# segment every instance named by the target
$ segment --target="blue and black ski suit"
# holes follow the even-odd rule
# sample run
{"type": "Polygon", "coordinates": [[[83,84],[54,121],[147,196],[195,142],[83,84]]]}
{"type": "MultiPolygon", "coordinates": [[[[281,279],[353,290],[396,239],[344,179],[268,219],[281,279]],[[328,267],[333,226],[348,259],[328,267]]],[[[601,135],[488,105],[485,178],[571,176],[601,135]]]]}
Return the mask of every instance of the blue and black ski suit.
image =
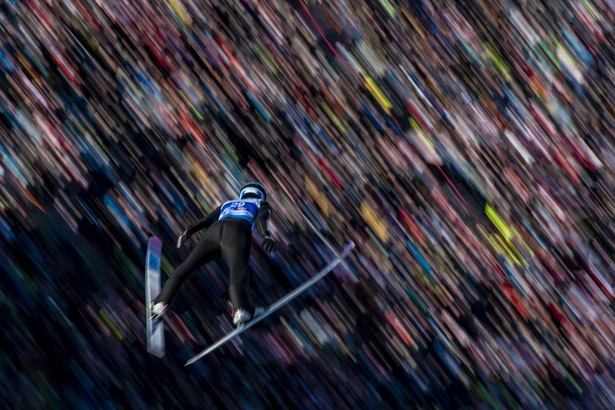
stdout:
{"type": "Polygon", "coordinates": [[[268,223],[271,213],[271,207],[267,202],[256,198],[246,198],[228,201],[218,207],[204,218],[188,228],[182,236],[186,238],[201,230],[206,230],[203,236],[185,261],[176,268],[172,276],[166,281],[161,292],[154,302],[161,302],[170,303],[188,277],[200,267],[217,258],[222,257],[228,266],[230,274],[229,285],[229,297],[234,309],[242,308],[252,313],[254,306],[249,295],[249,262],[251,247],[252,231],[255,227],[264,240],[262,246],[265,251],[270,252],[275,248],[268,229],[268,223]]]}

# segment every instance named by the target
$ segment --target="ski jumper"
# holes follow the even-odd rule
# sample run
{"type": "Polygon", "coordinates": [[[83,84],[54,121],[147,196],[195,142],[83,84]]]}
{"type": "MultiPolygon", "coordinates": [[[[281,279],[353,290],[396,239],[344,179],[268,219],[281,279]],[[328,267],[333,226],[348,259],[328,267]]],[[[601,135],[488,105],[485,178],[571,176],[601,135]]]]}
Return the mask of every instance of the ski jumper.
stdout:
{"type": "Polygon", "coordinates": [[[206,230],[203,236],[185,261],[176,268],[172,276],[166,281],[161,292],[154,302],[170,303],[188,277],[203,265],[222,256],[230,271],[229,287],[229,297],[234,309],[242,308],[250,312],[254,312],[254,306],[249,295],[249,272],[248,268],[251,248],[252,231],[255,227],[263,237],[269,237],[268,222],[271,212],[269,204],[265,200],[254,198],[245,198],[226,202],[186,230],[185,235],[190,236],[201,230],[206,230]]]}

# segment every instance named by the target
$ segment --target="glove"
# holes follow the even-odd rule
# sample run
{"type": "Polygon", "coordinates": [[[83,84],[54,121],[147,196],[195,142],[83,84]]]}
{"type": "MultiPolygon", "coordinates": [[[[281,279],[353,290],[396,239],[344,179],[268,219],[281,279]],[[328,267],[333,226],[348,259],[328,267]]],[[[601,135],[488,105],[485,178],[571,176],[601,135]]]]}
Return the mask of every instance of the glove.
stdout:
{"type": "Polygon", "coordinates": [[[262,249],[267,253],[271,253],[271,252],[275,251],[276,247],[274,242],[270,235],[268,234],[267,234],[261,244],[262,249]]]}
{"type": "Polygon", "coordinates": [[[187,233],[187,231],[185,231],[178,237],[177,244],[177,248],[180,248],[185,242],[188,236],[187,233]]]}

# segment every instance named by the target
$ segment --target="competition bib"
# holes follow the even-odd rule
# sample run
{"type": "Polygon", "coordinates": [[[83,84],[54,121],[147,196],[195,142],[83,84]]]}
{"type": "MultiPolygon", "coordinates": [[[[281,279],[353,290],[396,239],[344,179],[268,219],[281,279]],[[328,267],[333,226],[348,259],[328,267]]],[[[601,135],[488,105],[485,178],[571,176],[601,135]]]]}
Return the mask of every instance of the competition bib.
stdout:
{"type": "Polygon", "coordinates": [[[261,199],[251,199],[236,200],[228,201],[222,205],[220,212],[219,220],[228,218],[243,219],[253,224],[260,207],[261,199]]]}

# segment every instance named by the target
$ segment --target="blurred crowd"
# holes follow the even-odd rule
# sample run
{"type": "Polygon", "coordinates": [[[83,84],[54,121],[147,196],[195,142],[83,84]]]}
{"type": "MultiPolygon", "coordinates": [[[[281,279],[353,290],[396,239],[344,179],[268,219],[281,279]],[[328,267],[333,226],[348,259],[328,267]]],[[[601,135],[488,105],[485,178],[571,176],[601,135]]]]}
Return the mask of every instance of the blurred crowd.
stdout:
{"type": "Polygon", "coordinates": [[[615,100],[614,3],[601,0],[396,1],[121,0],[1,1],[0,6],[0,225],[1,401],[9,408],[547,408],[615,409],[615,100]],[[216,206],[236,195],[241,184],[256,179],[268,187],[278,252],[271,257],[262,252],[255,237],[251,267],[256,301],[270,304],[314,274],[350,240],[358,245],[347,261],[313,289],[228,346],[190,367],[182,367],[189,357],[231,329],[224,265],[216,261],[189,280],[166,320],[166,358],[149,357],[145,348],[143,266],[148,237],[163,238],[163,276],[169,276],[195,243],[175,250],[176,235],[216,206]]]}

